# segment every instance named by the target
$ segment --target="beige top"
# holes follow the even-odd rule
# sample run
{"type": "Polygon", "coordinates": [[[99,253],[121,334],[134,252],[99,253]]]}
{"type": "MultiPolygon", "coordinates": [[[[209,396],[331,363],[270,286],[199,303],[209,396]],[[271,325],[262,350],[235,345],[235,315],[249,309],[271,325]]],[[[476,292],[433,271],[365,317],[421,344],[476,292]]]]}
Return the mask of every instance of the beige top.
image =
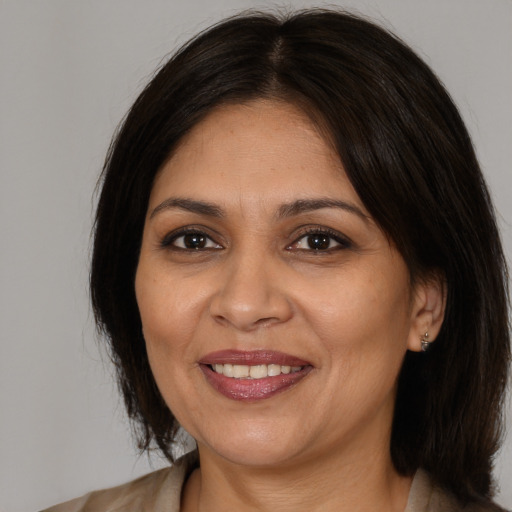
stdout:
{"type": "MultiPolygon", "coordinates": [[[[44,512],[179,512],[182,487],[187,477],[197,465],[197,454],[193,453],[184,457],[173,466],[156,471],[126,484],[109,489],[92,492],[84,496],[47,509],[44,512]]],[[[405,512],[459,512],[464,510],[457,506],[454,500],[439,489],[433,486],[427,473],[419,469],[414,478],[405,512]]],[[[478,507],[465,510],[478,511],[478,507]]]]}

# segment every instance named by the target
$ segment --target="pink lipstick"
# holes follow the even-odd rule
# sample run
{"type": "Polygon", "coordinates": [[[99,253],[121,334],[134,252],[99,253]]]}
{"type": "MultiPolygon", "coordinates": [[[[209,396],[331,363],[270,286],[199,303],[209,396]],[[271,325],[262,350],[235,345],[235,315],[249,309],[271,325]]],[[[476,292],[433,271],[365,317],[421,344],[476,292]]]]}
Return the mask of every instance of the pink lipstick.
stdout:
{"type": "Polygon", "coordinates": [[[212,387],[225,396],[231,399],[241,401],[256,401],[269,398],[295,385],[307,375],[313,367],[309,362],[280,352],[264,350],[251,351],[223,350],[206,355],[199,362],[201,370],[212,387]]]}

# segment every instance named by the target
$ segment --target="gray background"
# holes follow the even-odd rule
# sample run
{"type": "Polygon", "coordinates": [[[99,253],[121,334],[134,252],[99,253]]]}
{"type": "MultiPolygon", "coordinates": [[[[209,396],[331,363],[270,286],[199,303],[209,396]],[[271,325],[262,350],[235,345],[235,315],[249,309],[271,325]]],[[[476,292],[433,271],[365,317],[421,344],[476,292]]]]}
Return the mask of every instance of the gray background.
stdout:
{"type": "MultiPolygon", "coordinates": [[[[96,343],[87,296],[87,273],[95,184],[111,134],[140,89],[164,56],[199,30],[226,15],[247,7],[268,7],[271,3],[236,0],[140,1],[0,0],[0,227],[1,231],[0,266],[1,335],[0,354],[0,510],[12,512],[35,510],[97,488],[118,484],[163,464],[155,458],[151,465],[133,449],[121,402],[113,385],[110,365],[96,343]]],[[[366,0],[329,3],[357,9],[394,29],[430,63],[450,90],[467,123],[495,200],[509,259],[512,252],[512,175],[509,168],[512,161],[512,0],[366,0]]],[[[511,433],[495,467],[501,488],[498,501],[512,509],[512,437],[511,433]]],[[[285,5],[297,7],[325,4],[298,1],[285,5]]]]}

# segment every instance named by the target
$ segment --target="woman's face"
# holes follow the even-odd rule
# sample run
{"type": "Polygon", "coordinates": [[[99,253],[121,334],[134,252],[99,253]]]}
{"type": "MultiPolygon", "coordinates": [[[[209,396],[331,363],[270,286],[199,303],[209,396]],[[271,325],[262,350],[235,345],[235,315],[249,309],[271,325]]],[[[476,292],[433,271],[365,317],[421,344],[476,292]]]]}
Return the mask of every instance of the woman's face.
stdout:
{"type": "Polygon", "coordinates": [[[164,399],[184,428],[197,440],[200,449],[241,464],[268,466],[338,454],[387,452],[395,397],[396,379],[407,348],[417,349],[426,321],[420,294],[412,292],[404,260],[371,218],[350,183],[339,160],[311,122],[295,108],[285,103],[258,101],[250,104],[220,107],[193,128],[158,175],[151,193],[136,278],[136,291],[151,368],[164,399]]]}

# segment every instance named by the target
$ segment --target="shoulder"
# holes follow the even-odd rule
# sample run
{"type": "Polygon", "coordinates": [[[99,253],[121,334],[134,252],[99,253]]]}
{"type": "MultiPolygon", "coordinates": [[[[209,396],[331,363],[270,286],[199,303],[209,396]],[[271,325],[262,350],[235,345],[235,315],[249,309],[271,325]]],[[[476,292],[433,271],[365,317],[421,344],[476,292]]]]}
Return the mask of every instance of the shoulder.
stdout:
{"type": "Polygon", "coordinates": [[[172,466],[151,473],[119,486],[107,489],[92,492],[81,497],[49,508],[41,512],[126,512],[134,510],[152,512],[178,512],[179,510],[182,487],[188,475],[195,466],[196,457],[192,456],[183,457],[172,466]]]}
{"type": "Polygon", "coordinates": [[[407,507],[405,512],[506,512],[505,510],[490,502],[472,503],[466,505],[462,504],[450,493],[435,485],[426,471],[418,470],[413,481],[407,507]]]}
{"type": "Polygon", "coordinates": [[[91,512],[122,511],[130,509],[145,510],[144,505],[151,499],[161,493],[165,488],[171,472],[171,468],[166,468],[161,470],[154,472],[122,485],[107,489],[92,492],[81,497],[55,506],[48,509],[43,512],[91,512]]]}

